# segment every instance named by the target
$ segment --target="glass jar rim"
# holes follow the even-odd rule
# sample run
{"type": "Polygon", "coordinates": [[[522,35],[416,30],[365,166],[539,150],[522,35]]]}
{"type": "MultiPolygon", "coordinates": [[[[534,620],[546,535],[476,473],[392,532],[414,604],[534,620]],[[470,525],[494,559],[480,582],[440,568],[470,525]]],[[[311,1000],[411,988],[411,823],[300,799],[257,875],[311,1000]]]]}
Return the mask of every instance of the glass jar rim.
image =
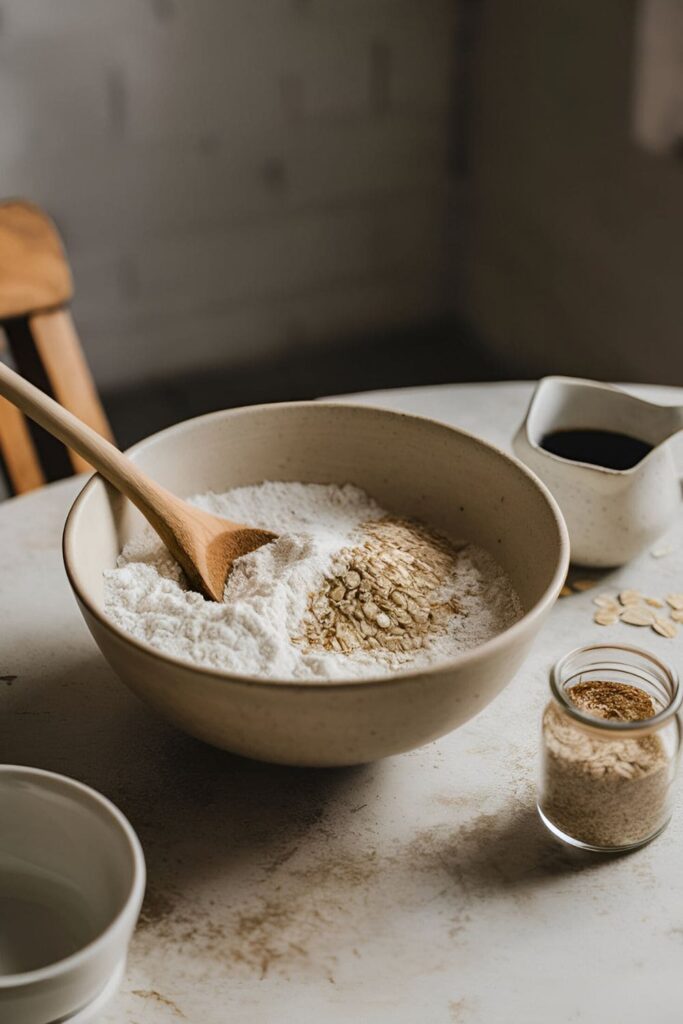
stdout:
{"type": "MultiPolygon", "coordinates": [[[[581,646],[569,651],[554,664],[550,673],[550,687],[552,695],[570,717],[584,725],[600,731],[607,731],[617,733],[627,733],[653,731],[678,713],[683,697],[683,691],[680,686],[678,674],[674,668],[645,649],[629,645],[612,643],[581,646]],[[569,698],[561,682],[562,672],[572,659],[582,654],[599,653],[608,651],[618,651],[634,655],[650,663],[669,680],[671,687],[671,699],[665,707],[650,718],[627,722],[610,719],[601,719],[586,712],[576,706],[569,698]]],[[[628,672],[628,665],[622,665],[621,669],[628,672]]]]}

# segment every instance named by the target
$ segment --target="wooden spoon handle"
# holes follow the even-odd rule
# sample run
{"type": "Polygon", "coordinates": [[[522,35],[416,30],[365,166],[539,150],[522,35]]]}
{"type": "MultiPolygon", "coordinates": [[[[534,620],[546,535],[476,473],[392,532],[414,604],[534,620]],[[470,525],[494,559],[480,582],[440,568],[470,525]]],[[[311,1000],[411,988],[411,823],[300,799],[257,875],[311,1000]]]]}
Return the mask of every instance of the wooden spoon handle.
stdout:
{"type": "Polygon", "coordinates": [[[144,474],[112,444],[55,401],[0,361],[0,394],[21,409],[23,413],[82,456],[93,466],[118,490],[132,500],[146,517],[159,515],[160,503],[165,506],[176,499],[144,474]]]}

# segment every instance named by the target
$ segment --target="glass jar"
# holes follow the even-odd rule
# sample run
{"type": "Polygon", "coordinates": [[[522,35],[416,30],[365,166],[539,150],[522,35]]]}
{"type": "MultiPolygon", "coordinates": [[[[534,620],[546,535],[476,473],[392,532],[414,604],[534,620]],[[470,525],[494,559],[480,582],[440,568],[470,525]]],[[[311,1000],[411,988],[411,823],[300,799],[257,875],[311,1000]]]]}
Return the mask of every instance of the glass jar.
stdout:
{"type": "Polygon", "coordinates": [[[675,671],[649,652],[625,645],[593,645],[576,649],[557,661],[550,675],[551,700],[543,713],[541,767],[538,808],[542,821],[555,836],[570,844],[588,850],[612,852],[629,850],[648,842],[666,827],[672,813],[672,785],[676,772],[681,733],[678,711],[683,696],[675,671]]]}

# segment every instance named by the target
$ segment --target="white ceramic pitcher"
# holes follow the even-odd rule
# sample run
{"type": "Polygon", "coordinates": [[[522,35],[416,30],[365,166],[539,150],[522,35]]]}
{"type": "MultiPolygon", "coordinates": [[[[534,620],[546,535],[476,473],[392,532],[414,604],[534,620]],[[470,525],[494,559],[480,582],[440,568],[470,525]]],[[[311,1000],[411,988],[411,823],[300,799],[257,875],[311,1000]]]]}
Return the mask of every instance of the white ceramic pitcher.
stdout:
{"type": "Polygon", "coordinates": [[[542,479],[557,500],[566,520],[571,544],[571,561],[576,564],[594,567],[614,567],[624,564],[657,539],[675,520],[681,500],[681,489],[669,441],[683,426],[683,407],[657,405],[632,396],[616,387],[599,382],[563,377],[547,377],[538,382],[525,418],[513,441],[513,448],[518,457],[542,479]],[[618,432],[642,440],[654,447],[629,470],[617,470],[562,458],[541,448],[542,438],[549,433],[564,429],[588,429],[618,432]]]}

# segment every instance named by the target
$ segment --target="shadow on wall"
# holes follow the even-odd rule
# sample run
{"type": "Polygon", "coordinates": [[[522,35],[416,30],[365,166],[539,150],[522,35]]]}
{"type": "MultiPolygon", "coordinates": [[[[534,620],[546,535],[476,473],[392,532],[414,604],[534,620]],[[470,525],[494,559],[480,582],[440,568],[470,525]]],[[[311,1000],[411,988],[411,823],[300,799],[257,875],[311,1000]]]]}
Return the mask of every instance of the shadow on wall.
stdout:
{"type": "Polygon", "coordinates": [[[145,436],[181,420],[219,409],[262,402],[310,399],[328,395],[383,388],[510,378],[518,375],[514,367],[490,357],[465,329],[454,323],[443,323],[307,350],[296,349],[240,366],[182,375],[105,395],[105,404],[119,444],[125,447],[145,436]]]}
{"type": "Polygon", "coordinates": [[[597,3],[492,0],[484,5],[476,63],[476,108],[473,113],[470,244],[462,268],[465,297],[462,311],[493,351],[531,367],[534,377],[554,371],[597,378],[674,383],[683,382],[683,348],[679,341],[683,313],[683,165],[672,156],[655,155],[639,147],[633,136],[633,110],[639,5],[616,0],[597,3]]]}

